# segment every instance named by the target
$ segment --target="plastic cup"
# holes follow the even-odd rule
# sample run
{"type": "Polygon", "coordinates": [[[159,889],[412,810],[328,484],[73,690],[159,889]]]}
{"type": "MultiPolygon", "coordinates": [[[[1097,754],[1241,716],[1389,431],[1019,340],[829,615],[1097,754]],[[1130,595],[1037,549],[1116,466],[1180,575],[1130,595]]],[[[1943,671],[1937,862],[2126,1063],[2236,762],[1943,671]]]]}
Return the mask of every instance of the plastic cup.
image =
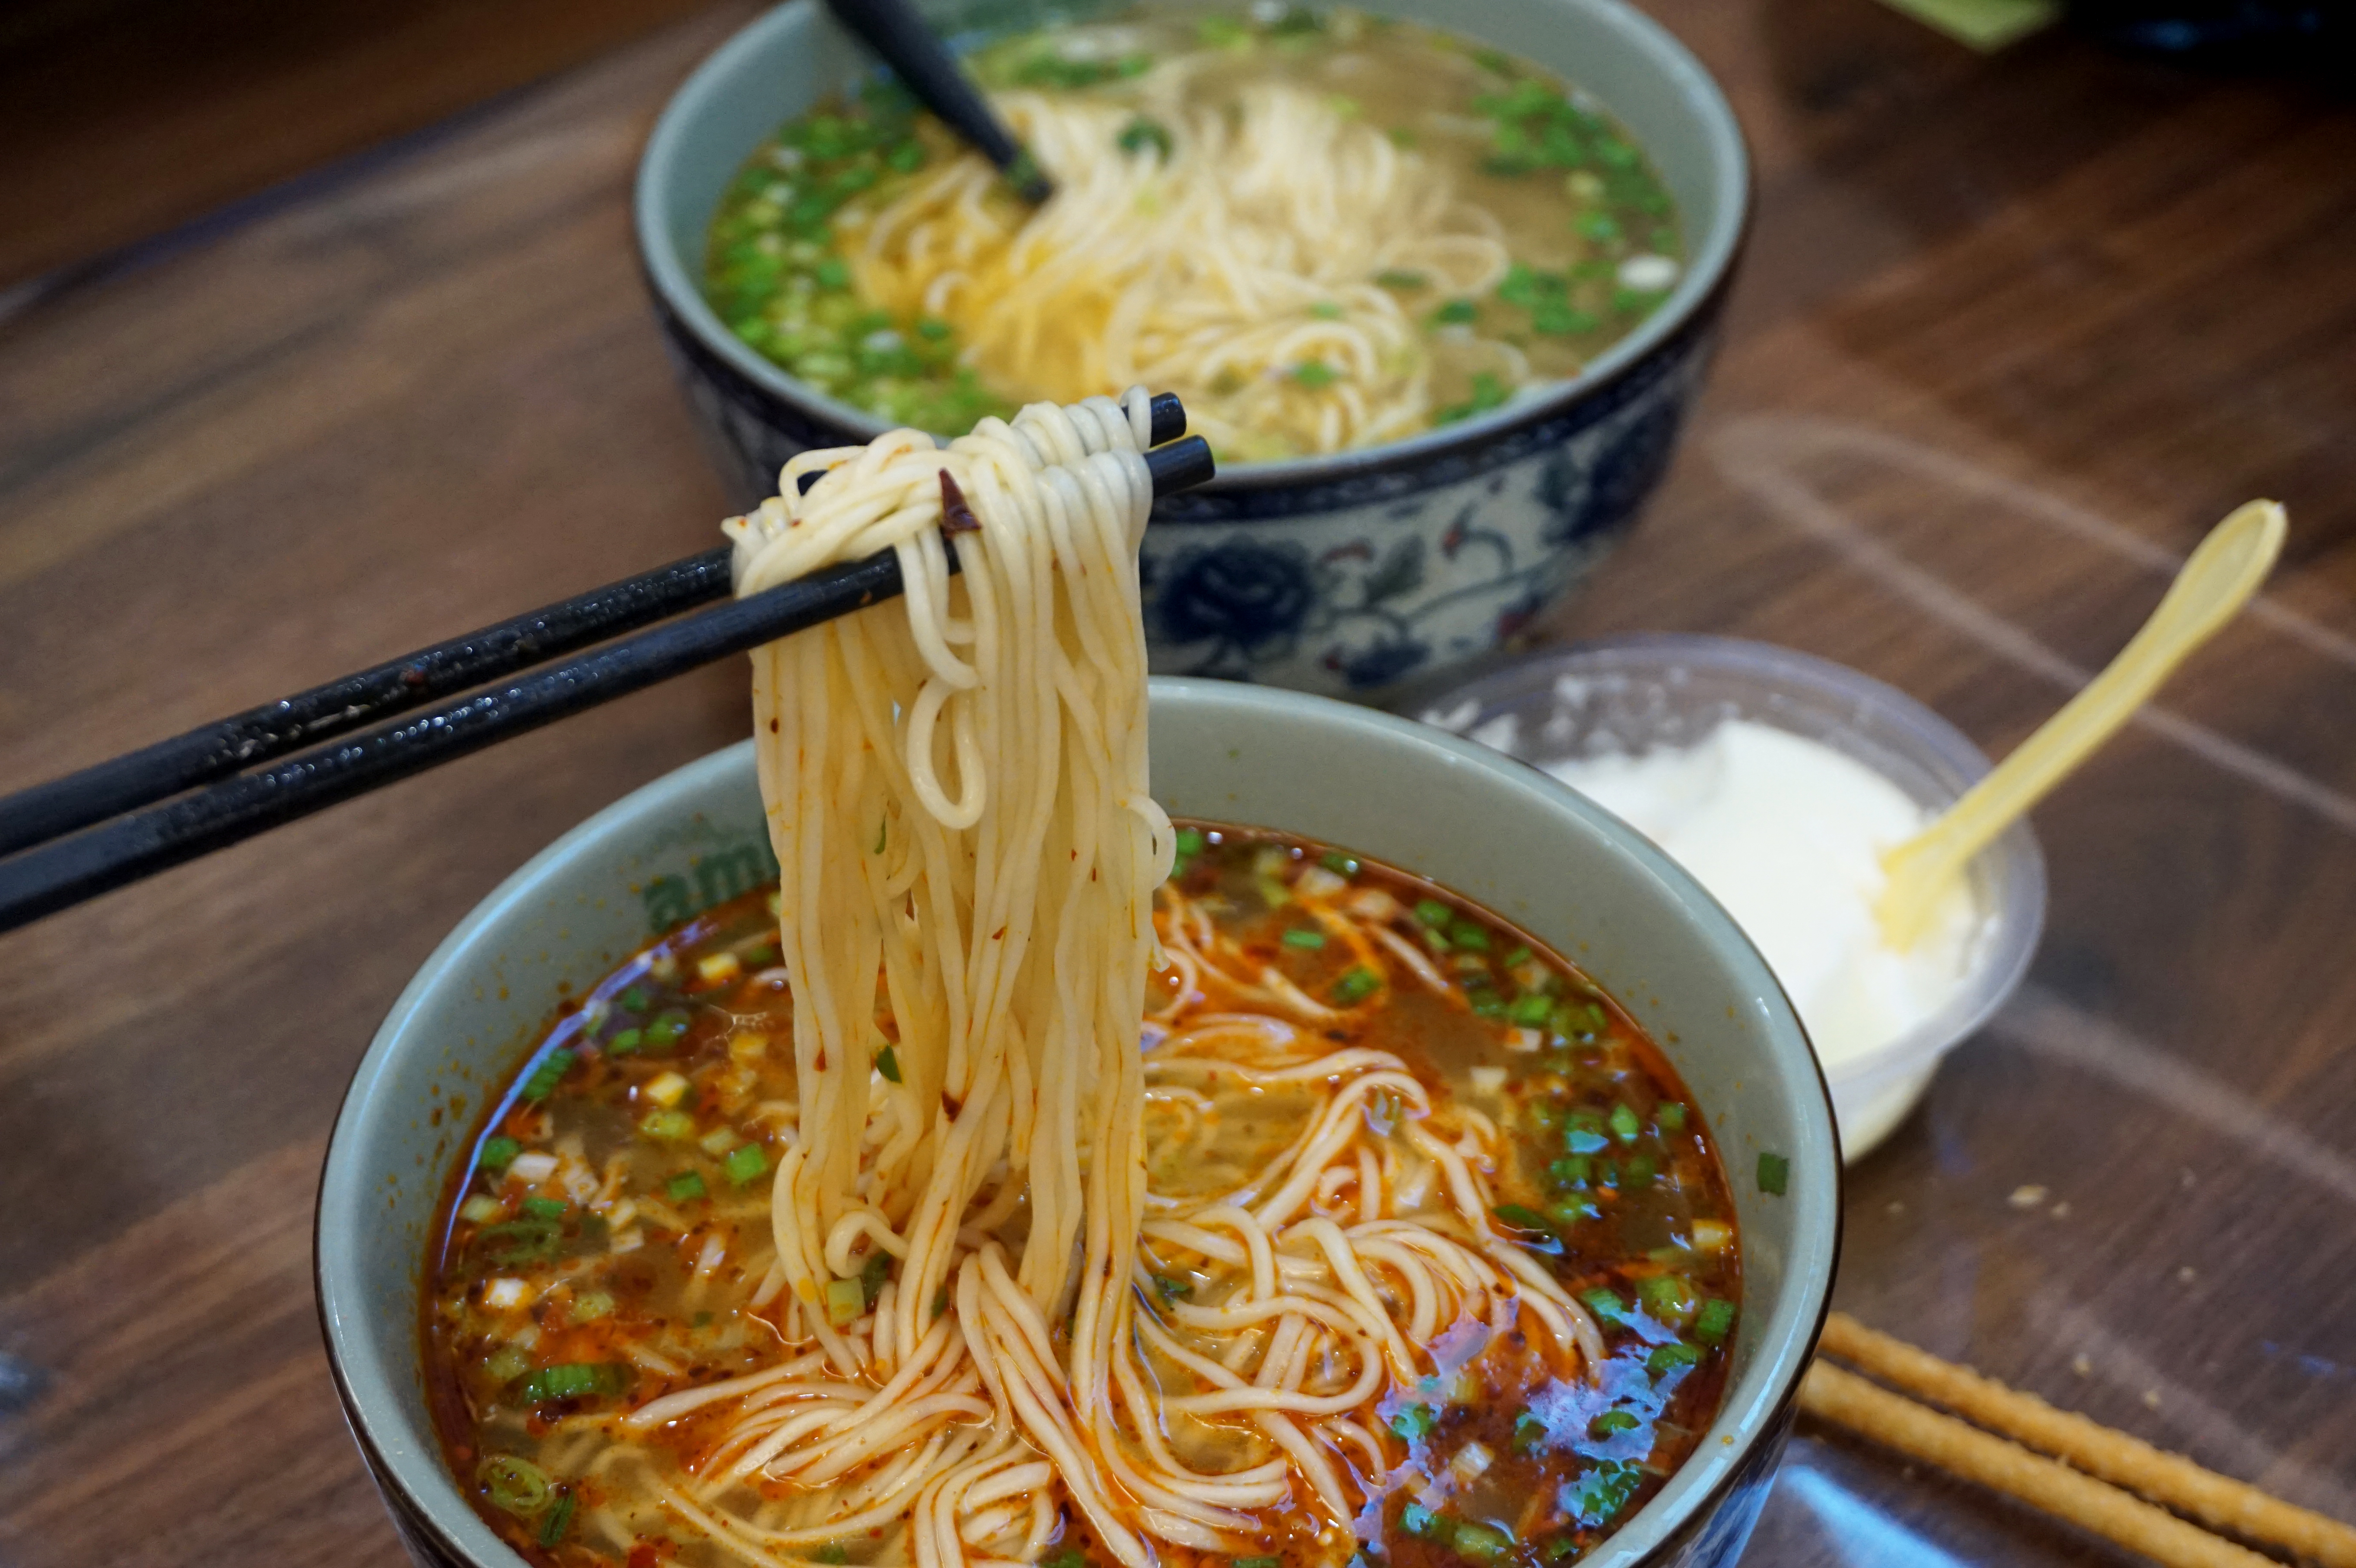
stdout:
{"type": "MultiPolygon", "coordinates": [[[[1533,764],[1695,745],[1729,719],[1749,719],[1829,746],[1869,766],[1925,808],[1942,810],[1990,769],[1989,760],[1938,714],[1900,691],[1841,665],[1747,640],[1684,634],[1643,634],[1598,640],[1534,654],[1451,691],[1427,705],[1420,717],[1533,764]]],[[[1882,1142],[1922,1098],[1944,1055],[1984,1024],[2023,979],[2041,933],[2046,900],[2043,859],[2027,823],[2018,823],[1974,861],[1968,871],[1980,923],[1967,949],[1963,982],[1942,1008],[1910,1030],[1862,1055],[1825,1065],[1846,1162],[1853,1163],[1882,1142]]]]}

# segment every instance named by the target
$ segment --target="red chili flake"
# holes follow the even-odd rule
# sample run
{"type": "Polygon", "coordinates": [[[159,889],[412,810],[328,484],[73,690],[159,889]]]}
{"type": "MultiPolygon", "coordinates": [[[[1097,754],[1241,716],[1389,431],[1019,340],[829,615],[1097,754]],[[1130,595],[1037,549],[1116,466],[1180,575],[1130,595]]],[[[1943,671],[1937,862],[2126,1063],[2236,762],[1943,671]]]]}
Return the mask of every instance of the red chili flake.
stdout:
{"type": "Polygon", "coordinates": [[[948,470],[944,468],[939,473],[943,506],[942,532],[946,535],[980,531],[980,526],[966,497],[948,470]]]}

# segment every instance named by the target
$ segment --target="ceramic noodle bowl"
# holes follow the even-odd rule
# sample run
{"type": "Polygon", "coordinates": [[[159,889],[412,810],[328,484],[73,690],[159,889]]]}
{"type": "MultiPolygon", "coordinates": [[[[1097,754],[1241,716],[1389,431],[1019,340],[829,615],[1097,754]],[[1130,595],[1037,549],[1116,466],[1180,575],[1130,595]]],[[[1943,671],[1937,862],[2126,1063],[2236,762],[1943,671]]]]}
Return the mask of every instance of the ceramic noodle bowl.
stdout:
{"type": "MultiPolygon", "coordinates": [[[[1703,68],[1667,32],[1616,0],[1411,0],[1386,10],[1478,39],[1553,72],[1599,102],[1649,156],[1676,208],[1686,262],[1668,297],[1573,379],[1537,386],[1502,407],[1387,444],[1328,455],[1228,464],[1209,486],[1158,504],[1141,554],[1150,654],[1156,673],[1214,676],[1377,701],[1442,678],[1505,644],[1542,608],[1578,584],[1628,530],[1663,475],[1709,359],[1749,213],[1749,161],[1732,113],[1703,68]]],[[[861,80],[871,62],[809,0],[798,0],[759,18],[703,62],[659,120],[638,170],[637,233],[656,312],[701,431],[738,505],[773,494],[778,467],[796,451],[869,440],[885,422],[800,380],[738,339],[701,293],[707,232],[724,192],[751,152],[786,123],[861,80]]],[[[947,32],[992,35],[1037,26],[1050,16],[1041,5],[926,5],[947,32]]]]}
{"type": "MultiPolygon", "coordinates": [[[[1656,1040],[1707,1121],[1728,1177],[1742,1252],[1742,1296],[1724,1396],[1693,1456],[1583,1562],[1606,1565],[1732,1563],[1754,1522],[1791,1422],[1792,1399],[1825,1310],[1838,1239],[1839,1164],[1826,1094],[1795,1018],[1754,949],[1688,878],[1620,824],[1530,769],[1438,731],[1314,697],[1205,681],[1155,680],[1151,698],[1154,794],[1175,815],[1280,831],[1355,850],[1428,878],[1572,958],[1656,1040]],[[1759,1184],[1762,1154],[1784,1178],[1759,1184]]],[[[360,1064],[337,1125],[323,1178],[317,1229],[317,1292],[333,1369],[354,1433],[411,1552],[421,1563],[514,1568],[519,1560],[477,1514],[445,1467],[424,1397],[420,1323],[423,1275],[454,1167],[466,1157],[487,1102],[512,1079],[552,1011],[684,916],[739,896],[774,876],[749,741],[654,782],[570,833],[509,879],[447,938],[405,990],[360,1064]]]]}

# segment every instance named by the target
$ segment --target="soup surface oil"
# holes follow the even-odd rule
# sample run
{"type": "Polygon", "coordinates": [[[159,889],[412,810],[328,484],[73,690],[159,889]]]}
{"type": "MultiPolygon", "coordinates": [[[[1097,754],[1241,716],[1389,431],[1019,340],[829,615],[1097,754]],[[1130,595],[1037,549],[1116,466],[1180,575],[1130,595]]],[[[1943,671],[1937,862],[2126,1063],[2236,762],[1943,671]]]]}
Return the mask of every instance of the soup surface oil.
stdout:
{"type": "MultiPolygon", "coordinates": [[[[1716,1414],[1741,1292],[1732,1205],[1699,1108],[1633,1020],[1572,965],[1468,902],[1377,864],[1289,838],[1203,824],[1182,827],[1168,900],[1184,898],[1244,957],[1356,1020],[1325,1037],[1404,1057],[1440,1114],[1484,1115],[1505,1134],[1510,1156],[1490,1173],[1499,1222],[1583,1302],[1603,1332],[1607,1358],[1588,1380],[1535,1374],[1480,1323],[1461,1322],[1430,1345],[1436,1373],[1387,1393],[1378,1408],[1390,1472],[1355,1524],[1362,1560],[1399,1568],[1559,1564],[1580,1557],[1683,1462],[1716,1414]],[[1301,912],[1307,898],[1340,905],[1408,945],[1419,962],[1377,974],[1301,912]]],[[[454,1179],[423,1326],[434,1408],[447,1458],[485,1518],[534,1563],[620,1568],[735,1561],[652,1500],[650,1483],[709,1445],[720,1411],[694,1413],[643,1435],[621,1432],[615,1419],[659,1396],[762,1369],[787,1354],[751,1295],[767,1253],[773,1167],[792,1123],[791,1018],[769,890],[709,909],[640,952],[552,1022],[454,1179]]],[[[1300,1135],[1301,1114],[1280,1089],[1224,1102],[1215,1158],[1172,1159],[1179,1130],[1148,1103],[1149,1188],[1193,1194],[1300,1135]]],[[[1299,1532],[1309,1509],[1266,1519],[1269,1568],[1336,1568],[1349,1557],[1299,1532]]],[[[818,1563],[898,1562],[879,1541],[856,1536],[818,1549],[818,1563]]],[[[1108,1562],[1070,1524],[1049,1568],[1108,1562]]],[[[844,1290],[871,1307],[889,1275],[887,1257],[844,1290]]],[[[1146,1010],[1165,1010],[1180,980],[1168,971],[1151,981],[1146,1010]]],[[[1194,1285],[1176,1268],[1153,1279],[1164,1300],[1184,1300],[1194,1285]]],[[[874,1071],[898,1079],[888,1017],[874,1071]]]]}

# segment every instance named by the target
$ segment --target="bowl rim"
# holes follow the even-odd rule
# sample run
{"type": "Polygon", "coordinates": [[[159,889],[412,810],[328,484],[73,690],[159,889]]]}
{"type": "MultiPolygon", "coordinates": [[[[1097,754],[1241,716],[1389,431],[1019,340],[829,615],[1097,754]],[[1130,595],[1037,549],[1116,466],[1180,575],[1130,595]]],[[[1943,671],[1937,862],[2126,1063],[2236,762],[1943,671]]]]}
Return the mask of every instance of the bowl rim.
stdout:
{"type": "MultiPolygon", "coordinates": [[[[1622,0],[1547,0],[1595,16],[1661,68],[1708,146],[1716,221],[1697,240],[1667,301],[1569,380],[1551,383],[1484,414],[1368,448],[1306,457],[1226,464],[1200,493],[1315,487],[1462,459],[1553,420],[1626,381],[1665,348],[1713,321],[1749,238],[1755,214],[1755,172],[1747,140],[1724,91],[1699,59],[1666,27],[1622,0]]],[[[642,273],[664,316],[738,378],[822,429],[840,431],[846,443],[865,442],[891,428],[889,421],[816,390],[742,342],[722,324],[695,282],[694,271],[671,244],[660,215],[662,197],[703,103],[720,93],[740,60],[764,49],[773,34],[819,19],[819,0],[787,0],[753,19],[702,59],[666,101],[641,153],[633,184],[632,225],[642,273]]]]}
{"type": "MultiPolygon", "coordinates": [[[[1439,752],[1451,766],[1470,768],[1564,810],[1669,889],[1702,934],[1771,1005],[1769,1023],[1799,1041],[1805,1076],[1770,1068],[1789,1078],[1797,1117],[1790,1170],[1794,1231],[1783,1292],[1773,1300],[1753,1362],[1740,1372],[1714,1422],[1734,1417],[1723,1445],[1690,1455],[1665,1488],[1603,1542],[1598,1568],[1632,1568],[1718,1510],[1762,1446],[1780,1441],[1828,1309],[1842,1238],[1844,1182],[1830,1090],[1795,1010],[1754,945],[1700,885],[1642,836],[1559,782],[1505,753],[1425,723],[1306,693],[1203,678],[1153,677],[1150,689],[1164,702],[1227,704],[1284,720],[1308,710],[1389,736],[1391,743],[1439,752]],[[1742,1407],[1730,1403],[1740,1382],[1753,1382],[1742,1407]],[[1687,1476],[1696,1481],[1680,1496],[1669,1490],[1687,1476]]],[[[610,803],[540,850],[476,905],[431,952],[397,997],[352,1073],[323,1157],[312,1232],[315,1303],[333,1381],[348,1424],[389,1510],[455,1568],[520,1568],[521,1559],[473,1512],[432,1436],[421,1446],[386,1439],[399,1392],[364,1344],[364,1331],[352,1322],[369,1307],[351,1273],[353,1248],[328,1244],[329,1214],[357,1228],[374,1209],[376,1189],[360,1165],[360,1127],[383,1111],[376,1096],[398,1060],[432,1044],[423,1034],[403,1040],[432,993],[457,980],[468,948],[542,894],[542,882],[580,860],[605,856],[610,836],[748,765],[749,737],[671,770],[610,803]]]]}
{"type": "MultiPolygon", "coordinates": [[[[1968,736],[1932,707],[1886,681],[1832,659],[1763,641],[1702,633],[1633,632],[1580,640],[1532,652],[1505,662],[1419,704],[1426,713],[1481,701],[1484,713],[1499,693],[1545,668],[1564,669],[1584,657],[1631,653],[1747,675],[1769,674],[1762,688],[1804,691],[1872,710],[1914,736],[1969,784],[1990,772],[1994,763],[1968,736]]],[[[1847,1083],[1869,1080],[1900,1067],[1933,1064],[1984,1027],[2025,980],[2040,944],[2050,894],[2045,859],[2029,818],[2024,815],[1975,858],[2002,878],[2003,907],[1987,912],[1987,918],[2008,916],[1977,952],[1978,961],[1947,1003],[1886,1044],[1825,1068],[1826,1076],[1847,1083]]],[[[1538,764],[1518,757],[1513,759],[1543,773],[1538,764]]]]}

